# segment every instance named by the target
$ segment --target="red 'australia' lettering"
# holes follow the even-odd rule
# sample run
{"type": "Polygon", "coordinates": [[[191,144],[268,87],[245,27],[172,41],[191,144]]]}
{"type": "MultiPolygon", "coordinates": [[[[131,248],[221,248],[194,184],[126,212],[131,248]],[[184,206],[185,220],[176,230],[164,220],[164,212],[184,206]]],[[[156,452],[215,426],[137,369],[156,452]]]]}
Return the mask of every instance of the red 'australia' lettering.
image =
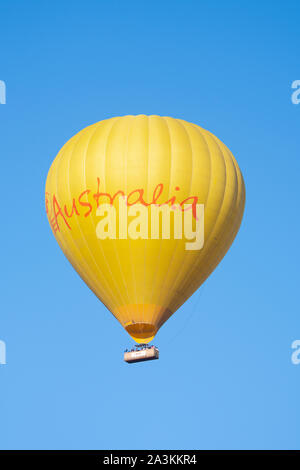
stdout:
{"type": "MultiPolygon", "coordinates": [[[[81,216],[76,204],[77,204],[88,209],[83,215],[86,217],[90,215],[93,209],[92,204],[88,201],[84,201],[82,197],[90,195],[91,189],[86,189],[76,198],[72,198],[72,206],[69,213],[65,203],[63,211],[54,193],[51,202],[51,196],[49,192],[46,192],[46,211],[54,232],[60,231],[60,227],[59,223],[62,222],[71,230],[71,228],[67,220],[73,217],[74,214],[81,216]]],[[[169,204],[176,207],[176,195],[173,196],[164,203],[159,203],[158,200],[162,195],[164,188],[163,183],[159,183],[154,189],[152,198],[152,202],[148,203],[144,200],[144,188],[139,188],[131,191],[126,199],[127,206],[130,206],[139,203],[145,206],[150,206],[151,204],[160,206],[169,204]]],[[[115,194],[111,195],[110,193],[100,192],[100,178],[97,176],[97,191],[92,195],[98,208],[100,204],[100,198],[105,197],[109,199],[109,203],[113,205],[116,198],[119,196],[125,197],[124,191],[118,190],[115,194]]],[[[198,197],[194,196],[191,196],[178,203],[181,210],[184,211],[188,209],[192,209],[193,217],[197,220],[197,209],[198,197]],[[187,208],[184,207],[185,204],[189,204],[187,208]]],[[[179,192],[180,188],[177,185],[174,190],[179,192]]]]}
{"type": "Polygon", "coordinates": [[[84,207],[89,207],[89,209],[84,215],[84,217],[86,217],[90,214],[92,210],[92,206],[89,202],[85,202],[80,199],[86,194],[88,195],[90,192],[90,190],[84,190],[79,196],[78,200],[80,205],[84,207]]]}
{"type": "Polygon", "coordinates": [[[60,231],[59,223],[58,221],[58,217],[61,216],[63,220],[69,229],[71,229],[71,228],[67,221],[59,204],[54,194],[53,196],[53,207],[55,223],[53,227],[55,231],[60,231]]]}
{"type": "Polygon", "coordinates": [[[73,216],[74,212],[79,216],[80,215],[77,209],[76,205],[75,198],[73,198],[72,209],[71,207],[71,212],[69,215],[68,213],[66,205],[64,205],[64,211],[67,217],[69,218],[73,216]]]}
{"type": "Polygon", "coordinates": [[[97,205],[97,209],[99,206],[99,200],[101,196],[105,196],[109,198],[110,202],[110,204],[113,204],[115,199],[119,194],[123,196],[125,196],[124,192],[120,190],[116,192],[112,197],[110,193],[104,193],[100,192],[100,179],[101,178],[97,177],[97,191],[93,196],[96,201],[97,205]]]}

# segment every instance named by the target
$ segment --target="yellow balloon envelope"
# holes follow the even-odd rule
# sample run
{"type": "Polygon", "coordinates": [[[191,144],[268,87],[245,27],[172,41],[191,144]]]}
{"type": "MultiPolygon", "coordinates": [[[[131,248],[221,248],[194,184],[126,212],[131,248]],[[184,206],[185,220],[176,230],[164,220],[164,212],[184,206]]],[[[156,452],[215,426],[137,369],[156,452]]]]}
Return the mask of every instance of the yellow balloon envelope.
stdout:
{"type": "Polygon", "coordinates": [[[87,127],[70,139],[59,152],[49,171],[46,184],[46,207],[48,219],[56,239],[67,258],[85,282],[118,320],[135,341],[142,343],[151,341],[161,326],[194,292],[207,278],[227,252],[239,229],[245,204],[245,190],[242,175],[234,157],[225,145],[211,133],[192,123],[168,117],[138,115],[111,118],[87,127]]]}

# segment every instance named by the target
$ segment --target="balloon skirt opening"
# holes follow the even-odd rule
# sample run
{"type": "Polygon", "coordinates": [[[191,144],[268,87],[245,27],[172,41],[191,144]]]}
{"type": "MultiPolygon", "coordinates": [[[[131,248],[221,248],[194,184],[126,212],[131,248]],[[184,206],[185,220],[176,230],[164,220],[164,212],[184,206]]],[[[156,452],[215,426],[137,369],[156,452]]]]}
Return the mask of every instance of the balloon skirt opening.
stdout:
{"type": "Polygon", "coordinates": [[[133,339],[138,343],[147,343],[151,341],[154,337],[157,332],[157,328],[153,325],[149,323],[132,323],[134,324],[127,325],[125,328],[126,330],[133,339]]]}

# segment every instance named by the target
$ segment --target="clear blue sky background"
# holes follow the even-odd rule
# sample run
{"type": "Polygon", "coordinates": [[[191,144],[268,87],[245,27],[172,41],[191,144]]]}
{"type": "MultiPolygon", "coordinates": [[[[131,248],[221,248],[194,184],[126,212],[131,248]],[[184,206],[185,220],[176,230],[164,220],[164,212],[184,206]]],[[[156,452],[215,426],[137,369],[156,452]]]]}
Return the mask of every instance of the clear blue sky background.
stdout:
{"type": "Polygon", "coordinates": [[[299,77],[299,23],[300,7],[298,1],[95,1],[10,1],[0,2],[0,78],[7,84],[7,105],[0,105],[1,205],[1,266],[0,338],[7,343],[7,364],[0,367],[0,449],[140,449],[181,449],[300,448],[300,367],[291,363],[291,343],[300,337],[299,299],[299,187],[300,161],[299,147],[300,107],[291,103],[291,83],[299,77]],[[155,340],[162,354],[159,361],[129,366],[122,361],[122,351],[133,343],[128,335],[78,277],[60,250],[49,228],[44,209],[44,183],[51,162],[64,142],[85,126],[112,116],[141,113],[166,115],[194,122],[216,134],[234,153],[244,174],[247,193],[246,211],[240,232],[227,256],[205,284],[162,328],[155,340]]]}

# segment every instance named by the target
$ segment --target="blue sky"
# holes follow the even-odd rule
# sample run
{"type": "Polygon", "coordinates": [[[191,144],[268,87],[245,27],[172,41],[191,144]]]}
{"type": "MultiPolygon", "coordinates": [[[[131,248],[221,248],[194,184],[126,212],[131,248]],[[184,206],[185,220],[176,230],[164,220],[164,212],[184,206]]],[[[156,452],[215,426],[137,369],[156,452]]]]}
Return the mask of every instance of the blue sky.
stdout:
{"type": "Polygon", "coordinates": [[[7,365],[0,365],[0,449],[275,449],[300,448],[300,367],[291,363],[291,343],[300,337],[299,298],[299,148],[300,106],[291,103],[291,83],[299,78],[299,2],[295,1],[107,1],[13,1],[0,2],[0,77],[7,85],[7,105],[0,105],[1,205],[1,242],[2,248],[0,337],[7,345],[7,365]],[[44,211],[44,183],[51,162],[64,142],[85,126],[112,116],[143,113],[172,116],[194,122],[216,134],[233,151],[244,174],[247,198],[245,214],[241,229],[230,251],[202,288],[164,325],[155,340],[162,354],[159,361],[129,366],[122,361],[123,350],[132,344],[128,335],[84,284],[63,256],[51,232],[44,211]]]}

